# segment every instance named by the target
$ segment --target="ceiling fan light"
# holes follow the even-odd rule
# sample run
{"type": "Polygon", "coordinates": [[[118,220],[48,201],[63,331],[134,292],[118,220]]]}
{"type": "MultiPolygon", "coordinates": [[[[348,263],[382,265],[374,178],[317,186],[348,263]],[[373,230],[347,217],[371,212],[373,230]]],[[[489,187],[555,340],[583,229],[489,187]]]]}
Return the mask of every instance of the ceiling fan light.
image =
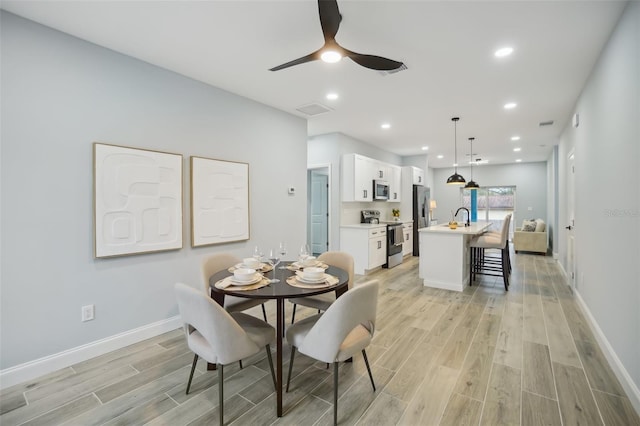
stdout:
{"type": "Polygon", "coordinates": [[[321,56],[322,61],[326,62],[327,63],[334,63],[338,62],[342,59],[342,55],[338,52],[333,50],[327,50],[322,53],[321,56]]]}

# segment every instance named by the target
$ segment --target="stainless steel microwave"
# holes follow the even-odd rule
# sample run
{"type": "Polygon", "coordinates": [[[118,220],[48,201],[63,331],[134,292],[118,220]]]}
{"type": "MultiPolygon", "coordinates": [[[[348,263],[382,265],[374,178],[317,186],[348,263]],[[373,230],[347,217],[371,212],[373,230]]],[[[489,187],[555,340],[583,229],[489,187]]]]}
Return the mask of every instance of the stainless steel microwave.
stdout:
{"type": "Polygon", "coordinates": [[[389,200],[389,186],[387,181],[381,180],[373,180],[373,200],[389,200]]]}

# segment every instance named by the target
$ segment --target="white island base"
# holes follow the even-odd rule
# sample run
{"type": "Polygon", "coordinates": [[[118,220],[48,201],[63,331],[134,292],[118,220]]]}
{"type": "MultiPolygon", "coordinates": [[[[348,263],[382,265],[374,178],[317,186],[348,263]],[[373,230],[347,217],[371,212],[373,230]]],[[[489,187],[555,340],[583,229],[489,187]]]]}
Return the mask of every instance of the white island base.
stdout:
{"type": "Polygon", "coordinates": [[[483,233],[491,226],[491,222],[472,222],[470,227],[459,226],[456,230],[449,229],[447,225],[437,225],[425,228],[419,229],[419,277],[423,279],[424,286],[456,291],[463,291],[469,284],[470,261],[469,256],[469,243],[473,236],[483,233]]]}

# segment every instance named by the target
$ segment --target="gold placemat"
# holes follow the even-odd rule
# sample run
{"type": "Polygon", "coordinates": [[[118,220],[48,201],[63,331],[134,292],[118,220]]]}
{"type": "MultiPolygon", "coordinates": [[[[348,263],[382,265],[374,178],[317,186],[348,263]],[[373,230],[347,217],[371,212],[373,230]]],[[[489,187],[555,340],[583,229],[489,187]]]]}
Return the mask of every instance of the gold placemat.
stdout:
{"type": "MultiPolygon", "coordinates": [[[[286,268],[291,271],[302,271],[305,266],[302,265],[297,262],[293,262],[293,263],[287,266],[286,268]]],[[[329,266],[329,265],[323,262],[319,261],[317,265],[311,266],[308,267],[318,267],[322,268],[326,270],[329,266]]]]}
{"type": "Polygon", "coordinates": [[[329,287],[335,285],[339,283],[339,279],[338,278],[328,274],[325,274],[326,281],[319,283],[305,283],[299,280],[297,276],[292,276],[288,278],[286,282],[290,285],[295,287],[304,288],[318,288],[329,287]]]}
{"type": "MultiPolygon", "coordinates": [[[[273,270],[272,266],[266,263],[261,263],[262,266],[259,267],[254,269],[258,272],[264,273],[269,272],[273,270]]],[[[237,269],[242,267],[243,268],[249,268],[244,266],[241,263],[228,268],[228,272],[233,272],[237,269]]],[[[254,268],[250,268],[248,269],[252,269],[254,268]]]]}
{"type": "Polygon", "coordinates": [[[230,276],[216,282],[215,285],[216,288],[221,289],[232,291],[246,291],[255,290],[263,287],[269,285],[271,279],[264,277],[256,283],[248,285],[241,286],[233,285],[231,279],[232,281],[233,276],[230,276]]]}

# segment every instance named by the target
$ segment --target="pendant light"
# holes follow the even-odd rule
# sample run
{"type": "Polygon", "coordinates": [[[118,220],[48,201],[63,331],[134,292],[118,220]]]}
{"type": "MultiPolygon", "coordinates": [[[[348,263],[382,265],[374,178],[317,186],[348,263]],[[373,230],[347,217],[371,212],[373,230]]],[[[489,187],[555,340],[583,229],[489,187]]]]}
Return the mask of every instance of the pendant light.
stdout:
{"type": "Polygon", "coordinates": [[[458,185],[464,184],[466,182],[463,176],[462,176],[457,173],[457,121],[459,121],[459,117],[454,117],[451,119],[454,123],[454,143],[455,157],[454,174],[450,176],[447,180],[447,184],[458,185]]]}
{"type": "Polygon", "coordinates": [[[471,177],[470,181],[464,186],[465,189],[474,190],[480,189],[479,188],[479,184],[474,181],[473,180],[473,143],[474,137],[470,137],[469,139],[470,143],[470,160],[471,177]]]}

